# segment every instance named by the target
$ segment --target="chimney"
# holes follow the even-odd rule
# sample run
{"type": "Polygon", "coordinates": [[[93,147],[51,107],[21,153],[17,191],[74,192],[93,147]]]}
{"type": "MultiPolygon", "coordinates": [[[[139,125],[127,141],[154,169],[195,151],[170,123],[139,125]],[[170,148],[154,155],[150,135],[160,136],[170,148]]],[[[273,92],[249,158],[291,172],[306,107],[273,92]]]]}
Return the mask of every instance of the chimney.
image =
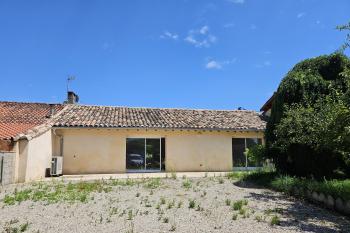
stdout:
{"type": "Polygon", "coordinates": [[[67,100],[64,102],[70,104],[74,104],[78,103],[79,99],[79,96],[72,91],[68,91],[67,94],[67,100]]]}
{"type": "Polygon", "coordinates": [[[55,105],[56,104],[49,104],[49,111],[46,116],[46,118],[50,118],[54,116],[56,112],[55,105]]]}

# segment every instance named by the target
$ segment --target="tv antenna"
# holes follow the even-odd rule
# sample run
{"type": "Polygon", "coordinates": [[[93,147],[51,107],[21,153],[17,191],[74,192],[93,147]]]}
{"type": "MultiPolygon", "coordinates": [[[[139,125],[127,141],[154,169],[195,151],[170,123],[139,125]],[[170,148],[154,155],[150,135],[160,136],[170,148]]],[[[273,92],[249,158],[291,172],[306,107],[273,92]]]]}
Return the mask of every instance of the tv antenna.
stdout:
{"type": "Polygon", "coordinates": [[[67,92],[69,92],[69,83],[74,80],[75,80],[75,76],[68,76],[67,81],[67,92]]]}

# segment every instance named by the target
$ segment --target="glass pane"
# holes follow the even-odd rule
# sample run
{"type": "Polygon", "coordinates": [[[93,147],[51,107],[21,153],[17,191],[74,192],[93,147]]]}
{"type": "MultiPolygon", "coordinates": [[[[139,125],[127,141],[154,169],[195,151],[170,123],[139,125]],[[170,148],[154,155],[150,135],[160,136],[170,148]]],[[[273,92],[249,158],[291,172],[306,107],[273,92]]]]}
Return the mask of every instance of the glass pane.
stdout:
{"type": "Polygon", "coordinates": [[[245,139],[243,138],[233,138],[232,141],[232,150],[233,166],[236,167],[245,167],[246,165],[246,158],[244,154],[245,150],[245,139]]]}
{"type": "MultiPolygon", "coordinates": [[[[247,138],[247,148],[251,149],[249,150],[254,150],[253,146],[260,145],[262,144],[262,140],[259,138],[247,138]]],[[[248,157],[248,166],[251,167],[257,167],[262,166],[262,160],[261,162],[259,158],[249,156],[252,154],[249,154],[248,157]]]]}
{"type": "Polygon", "coordinates": [[[255,138],[247,138],[246,141],[247,139],[246,143],[247,141],[247,148],[251,148],[251,147],[256,145],[261,144],[261,139],[255,138]]]}
{"type": "Polygon", "coordinates": [[[165,168],[165,138],[161,138],[161,170],[163,170],[164,172],[165,168]]]}
{"type": "Polygon", "coordinates": [[[131,170],[138,169],[145,169],[145,139],[137,138],[129,138],[127,139],[126,140],[126,169],[133,169],[131,170]]]}
{"type": "Polygon", "coordinates": [[[146,169],[151,170],[160,170],[160,139],[146,139],[146,169]]]}

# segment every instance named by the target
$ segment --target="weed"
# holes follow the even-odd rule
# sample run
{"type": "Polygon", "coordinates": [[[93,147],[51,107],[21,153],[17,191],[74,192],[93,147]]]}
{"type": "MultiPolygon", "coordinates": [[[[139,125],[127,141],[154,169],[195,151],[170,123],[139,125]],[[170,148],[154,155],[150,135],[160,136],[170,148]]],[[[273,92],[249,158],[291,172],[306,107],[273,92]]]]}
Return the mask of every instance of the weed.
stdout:
{"type": "Polygon", "coordinates": [[[238,216],[235,212],[232,216],[232,220],[237,220],[238,216]]]}
{"type": "Polygon", "coordinates": [[[177,207],[177,208],[181,208],[183,204],[183,201],[179,201],[177,207]]]}
{"type": "Polygon", "coordinates": [[[233,209],[236,210],[241,210],[243,206],[248,204],[248,201],[246,200],[237,200],[239,201],[235,201],[233,204],[233,209]]]}
{"type": "Polygon", "coordinates": [[[169,218],[168,217],[164,217],[163,219],[163,223],[168,223],[169,222],[169,218]]]}
{"type": "Polygon", "coordinates": [[[139,191],[138,194],[137,192],[135,196],[137,197],[141,196],[140,195],[139,191]]]}
{"type": "Polygon", "coordinates": [[[171,225],[171,229],[170,227],[169,231],[175,231],[176,230],[176,226],[175,225],[171,225]]]}
{"type": "Polygon", "coordinates": [[[132,220],[133,218],[133,211],[131,210],[128,211],[128,216],[127,220],[132,220]]]}
{"type": "Polygon", "coordinates": [[[262,222],[263,221],[263,217],[261,215],[257,215],[256,214],[255,219],[257,222],[262,222]]]}
{"type": "Polygon", "coordinates": [[[161,182],[160,178],[152,178],[154,179],[150,179],[145,185],[146,188],[153,189],[160,187],[162,183],[161,182]]]}
{"type": "Polygon", "coordinates": [[[168,203],[167,208],[168,209],[172,209],[170,208],[174,207],[175,203],[175,200],[173,200],[173,201],[168,203]]]}
{"type": "Polygon", "coordinates": [[[239,210],[239,214],[245,216],[247,212],[248,211],[244,208],[242,208],[239,210]]]}
{"type": "Polygon", "coordinates": [[[188,208],[193,209],[195,207],[196,203],[195,199],[193,199],[189,201],[189,205],[188,208]]]}
{"type": "Polygon", "coordinates": [[[171,173],[171,178],[173,179],[177,179],[177,177],[176,173],[172,172],[174,173],[171,173]]]}
{"type": "Polygon", "coordinates": [[[166,204],[166,201],[164,197],[161,197],[160,200],[160,204],[162,205],[166,204]]]}
{"type": "Polygon", "coordinates": [[[183,174],[182,179],[186,179],[187,178],[185,174],[184,176],[183,174]]]}
{"type": "Polygon", "coordinates": [[[218,178],[218,180],[219,184],[223,184],[224,183],[224,179],[222,177],[218,178]]]}
{"type": "Polygon", "coordinates": [[[114,215],[118,213],[118,208],[116,207],[111,207],[110,210],[110,215],[114,215]]]}
{"type": "Polygon", "coordinates": [[[202,211],[205,210],[201,207],[200,206],[198,203],[196,210],[197,211],[202,211]]]}
{"type": "Polygon", "coordinates": [[[28,230],[29,226],[29,223],[27,222],[23,224],[21,224],[19,228],[20,232],[24,232],[28,230]]]}
{"type": "Polygon", "coordinates": [[[231,204],[231,200],[230,199],[226,199],[225,202],[226,206],[230,206],[231,204]]]}
{"type": "Polygon", "coordinates": [[[192,185],[191,181],[186,179],[187,180],[183,181],[182,186],[187,189],[191,188],[192,186],[192,185]]]}
{"type": "Polygon", "coordinates": [[[280,218],[276,215],[275,215],[271,218],[270,222],[270,226],[271,224],[272,226],[275,225],[279,225],[280,223],[280,218]]]}

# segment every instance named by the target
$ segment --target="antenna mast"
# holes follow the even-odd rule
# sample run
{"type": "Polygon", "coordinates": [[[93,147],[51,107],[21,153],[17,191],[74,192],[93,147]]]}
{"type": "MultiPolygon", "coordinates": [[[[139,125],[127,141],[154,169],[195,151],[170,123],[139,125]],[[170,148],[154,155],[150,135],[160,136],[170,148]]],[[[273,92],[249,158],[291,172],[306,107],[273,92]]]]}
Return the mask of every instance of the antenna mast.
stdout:
{"type": "Polygon", "coordinates": [[[75,76],[68,76],[67,81],[67,92],[69,92],[69,83],[74,80],[75,80],[75,76]]]}

